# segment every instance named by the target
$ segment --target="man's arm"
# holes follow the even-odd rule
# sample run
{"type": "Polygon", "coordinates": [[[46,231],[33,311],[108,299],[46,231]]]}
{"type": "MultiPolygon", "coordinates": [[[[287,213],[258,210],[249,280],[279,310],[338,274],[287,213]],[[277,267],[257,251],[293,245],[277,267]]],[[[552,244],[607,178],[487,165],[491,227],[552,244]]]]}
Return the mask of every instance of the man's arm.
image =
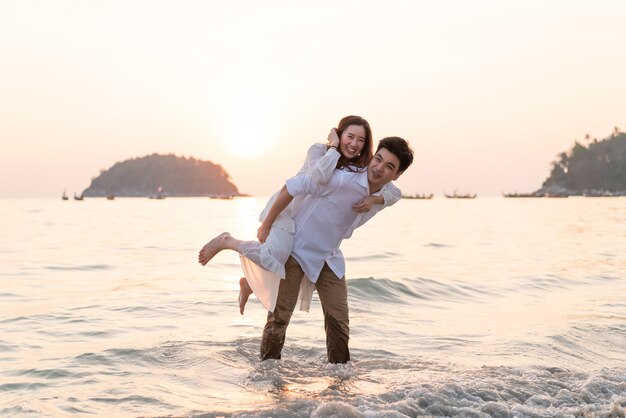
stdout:
{"type": "Polygon", "coordinates": [[[291,202],[295,196],[309,194],[313,194],[318,192],[318,186],[309,174],[302,174],[297,176],[290,178],[279,192],[273,204],[257,232],[257,238],[263,244],[269,234],[272,225],[278,216],[291,202]]]}
{"type": "Polygon", "coordinates": [[[281,188],[281,189],[268,213],[262,223],[257,232],[257,237],[260,242],[264,243],[268,236],[272,225],[278,216],[289,204],[293,200],[293,196],[288,193],[286,185],[281,188]]]}

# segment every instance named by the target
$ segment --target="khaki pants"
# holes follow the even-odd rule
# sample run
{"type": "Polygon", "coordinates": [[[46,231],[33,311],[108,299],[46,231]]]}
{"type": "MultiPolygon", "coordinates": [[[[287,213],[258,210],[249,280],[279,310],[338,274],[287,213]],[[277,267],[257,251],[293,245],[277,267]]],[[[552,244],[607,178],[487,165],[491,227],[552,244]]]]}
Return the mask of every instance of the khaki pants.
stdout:
{"type": "MultiPolygon", "coordinates": [[[[316,287],[323,309],[328,361],[332,363],[345,363],[350,360],[348,345],[349,335],[349,314],[347,298],[347,286],[345,277],[340,280],[325,263],[316,284],[316,287]]],[[[280,359],[282,350],[285,340],[286,330],[297,301],[301,281],[304,273],[298,262],[290,256],[285,266],[286,278],[281,281],[276,306],[274,312],[268,312],[267,321],[263,332],[261,344],[261,360],[272,359],[280,359]]]]}

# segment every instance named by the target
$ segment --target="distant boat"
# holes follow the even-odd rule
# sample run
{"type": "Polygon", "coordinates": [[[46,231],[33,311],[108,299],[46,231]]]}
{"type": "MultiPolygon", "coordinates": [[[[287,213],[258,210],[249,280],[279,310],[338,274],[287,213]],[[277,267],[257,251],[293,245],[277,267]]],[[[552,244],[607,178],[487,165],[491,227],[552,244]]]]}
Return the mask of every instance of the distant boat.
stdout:
{"type": "Polygon", "coordinates": [[[64,191],[62,196],[62,200],[69,200],[69,199],[65,191],[64,191]]]}
{"type": "Polygon", "coordinates": [[[583,190],[582,196],[587,197],[619,197],[621,193],[617,192],[613,192],[606,190],[583,190]]]}
{"type": "Polygon", "coordinates": [[[107,194],[106,197],[107,200],[114,200],[115,198],[116,197],[112,194],[107,194]]]}
{"type": "Polygon", "coordinates": [[[475,194],[459,194],[455,191],[452,195],[445,193],[444,194],[446,198],[466,199],[473,199],[477,197],[477,195],[475,194]]]}
{"type": "Polygon", "coordinates": [[[425,200],[432,199],[433,195],[432,193],[428,195],[423,194],[407,195],[403,195],[402,198],[405,199],[420,199],[425,200]]]}
{"type": "Polygon", "coordinates": [[[233,199],[233,195],[230,195],[220,194],[218,195],[210,195],[209,198],[212,199],[218,199],[231,200],[233,199]]]}
{"type": "Polygon", "coordinates": [[[544,197],[544,195],[543,194],[529,193],[503,193],[504,198],[537,198],[544,197]]]}
{"type": "Polygon", "coordinates": [[[162,192],[162,188],[160,185],[157,190],[156,194],[154,194],[149,196],[150,199],[165,199],[165,195],[162,192]]]}
{"type": "Polygon", "coordinates": [[[81,201],[85,198],[84,197],[82,194],[79,196],[76,195],[76,193],[74,193],[74,200],[81,201]]]}

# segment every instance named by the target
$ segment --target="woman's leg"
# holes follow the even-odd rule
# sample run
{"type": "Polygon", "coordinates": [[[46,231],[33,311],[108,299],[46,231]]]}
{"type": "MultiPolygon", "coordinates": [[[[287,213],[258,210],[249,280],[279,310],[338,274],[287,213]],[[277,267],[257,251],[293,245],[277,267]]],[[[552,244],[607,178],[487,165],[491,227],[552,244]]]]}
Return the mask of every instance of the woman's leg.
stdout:
{"type": "MultiPolygon", "coordinates": [[[[210,240],[200,251],[198,257],[200,264],[205,265],[218,253],[223,250],[228,249],[239,252],[241,254],[248,257],[257,264],[261,265],[260,254],[260,243],[251,241],[241,241],[231,236],[227,231],[210,240]],[[242,252],[242,246],[244,250],[242,252]]],[[[248,300],[253,291],[245,277],[239,279],[240,290],[238,300],[240,311],[242,315],[248,300]]]]}
{"type": "Polygon", "coordinates": [[[242,276],[239,281],[240,289],[238,299],[240,310],[240,314],[243,315],[245,307],[250,296],[253,292],[246,278],[242,276]]]}
{"type": "Polygon", "coordinates": [[[245,277],[240,280],[240,290],[239,297],[240,313],[243,313],[248,299],[251,293],[255,293],[257,298],[268,311],[273,311],[276,304],[276,298],[280,282],[280,275],[274,271],[270,270],[277,260],[271,260],[270,265],[262,261],[262,248],[266,247],[268,242],[262,244],[257,241],[242,241],[239,247],[240,258],[245,277]]]}
{"type": "Polygon", "coordinates": [[[228,232],[224,232],[214,238],[206,244],[200,251],[198,256],[198,260],[200,264],[205,265],[218,253],[223,250],[228,249],[239,252],[239,246],[242,241],[234,238],[228,232]]]}
{"type": "Polygon", "coordinates": [[[272,311],[276,303],[276,298],[281,277],[284,277],[284,266],[290,254],[293,243],[293,234],[279,227],[273,227],[265,243],[261,244],[257,241],[242,241],[233,237],[228,233],[223,233],[214,238],[201,249],[198,258],[200,264],[205,265],[218,253],[225,249],[236,251],[242,256],[242,265],[246,277],[242,277],[239,282],[240,288],[238,300],[241,314],[242,315],[250,295],[255,292],[257,297],[268,310],[272,311]],[[256,265],[262,267],[261,272],[258,267],[252,268],[250,261],[256,265]],[[249,260],[247,265],[245,260],[249,260]]]}

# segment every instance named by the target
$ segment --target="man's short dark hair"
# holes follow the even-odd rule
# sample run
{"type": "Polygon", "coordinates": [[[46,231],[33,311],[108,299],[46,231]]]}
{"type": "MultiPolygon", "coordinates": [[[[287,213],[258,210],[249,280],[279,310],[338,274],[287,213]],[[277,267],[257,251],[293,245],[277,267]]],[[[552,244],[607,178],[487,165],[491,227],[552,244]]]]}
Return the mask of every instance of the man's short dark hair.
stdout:
{"type": "Polygon", "coordinates": [[[387,137],[381,140],[380,139],[376,152],[377,152],[382,148],[384,148],[395,155],[400,161],[399,170],[397,171],[401,172],[405,171],[413,162],[413,151],[410,147],[407,141],[402,138],[398,137],[387,137]]]}

